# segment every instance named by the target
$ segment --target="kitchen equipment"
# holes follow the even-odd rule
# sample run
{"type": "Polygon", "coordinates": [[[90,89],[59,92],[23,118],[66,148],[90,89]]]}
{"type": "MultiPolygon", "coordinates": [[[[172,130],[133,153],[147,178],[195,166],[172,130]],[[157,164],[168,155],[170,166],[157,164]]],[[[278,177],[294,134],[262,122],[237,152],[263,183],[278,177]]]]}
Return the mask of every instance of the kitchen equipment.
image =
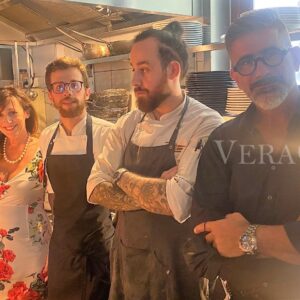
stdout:
{"type": "Polygon", "coordinates": [[[98,93],[95,93],[90,96],[90,101],[88,107],[88,112],[92,115],[112,122],[116,122],[119,117],[130,111],[130,93],[125,89],[108,89],[102,91],[98,93]]]}
{"type": "Polygon", "coordinates": [[[88,35],[80,33],[74,30],[69,30],[72,32],[78,35],[88,38],[94,42],[92,43],[88,43],[84,42],[68,33],[60,28],[56,26],[55,29],[76,42],[81,44],[82,48],[83,54],[84,59],[93,59],[102,57],[109,56],[111,51],[110,50],[111,47],[109,43],[103,40],[88,36],[88,35]]]}
{"type": "Polygon", "coordinates": [[[116,41],[112,42],[111,48],[112,55],[116,55],[127,54],[130,52],[133,42],[133,40],[123,40],[119,41],[116,41]]]}

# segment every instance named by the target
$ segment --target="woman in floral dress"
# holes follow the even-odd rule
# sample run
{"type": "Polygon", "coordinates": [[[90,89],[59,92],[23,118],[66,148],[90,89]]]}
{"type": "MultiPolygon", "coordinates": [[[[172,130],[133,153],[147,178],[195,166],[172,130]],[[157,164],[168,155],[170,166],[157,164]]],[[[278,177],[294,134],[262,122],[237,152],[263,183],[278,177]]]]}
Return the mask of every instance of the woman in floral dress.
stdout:
{"type": "Polygon", "coordinates": [[[45,298],[46,288],[45,275],[43,271],[47,259],[50,234],[50,224],[43,207],[44,202],[43,171],[41,154],[38,148],[38,140],[35,136],[37,129],[37,116],[30,102],[22,92],[14,88],[0,88],[0,300],[40,300],[45,298]]]}

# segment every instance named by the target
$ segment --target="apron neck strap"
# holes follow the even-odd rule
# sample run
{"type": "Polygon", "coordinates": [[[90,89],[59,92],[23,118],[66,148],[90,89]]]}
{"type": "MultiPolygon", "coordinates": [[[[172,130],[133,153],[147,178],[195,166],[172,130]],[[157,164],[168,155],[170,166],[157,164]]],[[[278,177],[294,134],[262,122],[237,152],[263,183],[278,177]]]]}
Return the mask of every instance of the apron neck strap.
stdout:
{"type": "Polygon", "coordinates": [[[87,113],[86,126],[87,143],[87,147],[86,151],[87,155],[91,156],[93,159],[93,141],[92,124],[92,117],[88,114],[87,113]]]}
{"type": "Polygon", "coordinates": [[[183,118],[187,110],[189,102],[189,98],[187,96],[185,102],[183,109],[182,109],[180,117],[178,121],[175,129],[173,133],[169,142],[169,148],[171,149],[175,148],[175,145],[176,141],[179,131],[183,118]]]}

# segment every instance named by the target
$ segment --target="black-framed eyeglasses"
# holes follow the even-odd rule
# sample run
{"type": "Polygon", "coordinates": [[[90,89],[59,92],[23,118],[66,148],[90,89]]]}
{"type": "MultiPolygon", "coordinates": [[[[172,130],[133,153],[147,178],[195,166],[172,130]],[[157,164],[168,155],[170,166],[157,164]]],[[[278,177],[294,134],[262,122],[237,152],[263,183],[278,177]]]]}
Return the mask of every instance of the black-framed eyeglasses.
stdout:
{"type": "Polygon", "coordinates": [[[77,92],[81,91],[83,84],[83,82],[81,81],[75,81],[75,80],[68,83],[62,82],[55,82],[51,84],[52,91],[56,94],[63,94],[67,87],[68,87],[69,91],[73,92],[77,92]]]}
{"type": "Polygon", "coordinates": [[[266,65],[270,67],[275,67],[281,64],[284,58],[288,52],[290,48],[286,49],[281,49],[273,47],[271,48],[266,49],[259,55],[249,55],[242,58],[237,62],[233,68],[233,70],[243,76],[248,76],[254,73],[257,67],[258,61],[260,60],[266,65]]]}

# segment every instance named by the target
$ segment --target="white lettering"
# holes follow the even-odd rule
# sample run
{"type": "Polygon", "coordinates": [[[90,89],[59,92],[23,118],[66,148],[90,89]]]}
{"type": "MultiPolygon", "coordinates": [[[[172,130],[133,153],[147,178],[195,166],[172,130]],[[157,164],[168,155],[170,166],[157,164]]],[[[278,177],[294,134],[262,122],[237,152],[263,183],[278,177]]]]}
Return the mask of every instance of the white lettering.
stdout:
{"type": "Polygon", "coordinates": [[[289,149],[287,145],[285,145],[281,154],[280,159],[279,158],[278,164],[282,164],[282,159],[286,157],[287,159],[288,157],[288,164],[295,164],[294,160],[293,159],[289,149]]]}
{"type": "Polygon", "coordinates": [[[240,164],[255,164],[256,160],[251,161],[247,162],[245,160],[246,157],[250,158],[251,153],[250,152],[251,149],[255,149],[255,146],[253,145],[240,145],[241,149],[241,159],[240,164]],[[248,149],[247,153],[246,151],[246,146],[248,149]]]}
{"type": "Polygon", "coordinates": [[[224,152],[222,145],[223,141],[221,140],[215,140],[215,144],[216,143],[222,158],[224,163],[226,164],[229,158],[230,154],[232,150],[233,145],[236,143],[236,140],[230,140],[230,146],[227,156],[226,155],[224,152]]]}
{"type": "Polygon", "coordinates": [[[269,162],[270,164],[274,164],[274,161],[272,156],[273,150],[273,146],[265,144],[266,145],[263,144],[259,145],[258,146],[260,150],[260,157],[259,164],[266,164],[265,157],[269,158],[269,162]]]}

